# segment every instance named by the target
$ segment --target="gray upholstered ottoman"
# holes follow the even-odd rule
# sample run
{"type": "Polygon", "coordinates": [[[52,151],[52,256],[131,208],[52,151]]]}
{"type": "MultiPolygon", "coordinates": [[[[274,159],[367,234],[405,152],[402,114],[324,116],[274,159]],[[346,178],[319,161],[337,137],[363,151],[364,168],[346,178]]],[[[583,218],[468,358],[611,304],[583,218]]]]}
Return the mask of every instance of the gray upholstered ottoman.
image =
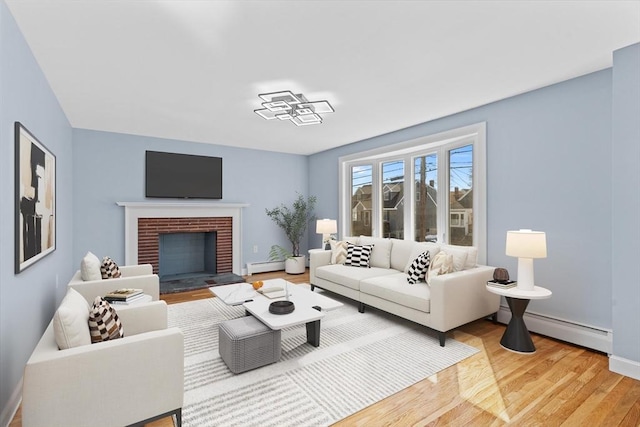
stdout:
{"type": "Polygon", "coordinates": [[[251,315],[223,322],[219,326],[219,353],[222,359],[233,373],[239,373],[260,367],[278,361],[281,355],[281,330],[272,330],[251,315]]]}

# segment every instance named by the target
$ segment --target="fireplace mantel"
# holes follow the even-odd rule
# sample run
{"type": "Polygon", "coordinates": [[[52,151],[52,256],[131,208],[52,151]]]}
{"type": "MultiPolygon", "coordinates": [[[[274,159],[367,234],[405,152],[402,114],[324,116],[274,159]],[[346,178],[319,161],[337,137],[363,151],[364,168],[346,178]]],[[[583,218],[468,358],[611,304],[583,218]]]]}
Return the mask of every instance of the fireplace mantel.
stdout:
{"type": "Polygon", "coordinates": [[[138,218],[174,218],[197,217],[232,217],[232,225],[233,273],[241,275],[241,245],[242,241],[241,232],[242,209],[250,205],[245,203],[197,202],[182,201],[176,202],[152,202],[116,202],[118,206],[125,207],[125,265],[136,265],[138,261],[138,218]]]}

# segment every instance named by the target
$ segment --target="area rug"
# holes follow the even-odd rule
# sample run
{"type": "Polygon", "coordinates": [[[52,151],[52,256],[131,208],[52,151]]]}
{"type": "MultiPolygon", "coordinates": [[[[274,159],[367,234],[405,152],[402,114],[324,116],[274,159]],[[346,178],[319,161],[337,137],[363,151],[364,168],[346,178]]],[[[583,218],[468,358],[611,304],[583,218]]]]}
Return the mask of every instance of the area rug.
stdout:
{"type": "Polygon", "coordinates": [[[366,313],[359,313],[354,302],[325,291],[327,296],[344,302],[343,307],[328,312],[321,322],[320,347],[316,348],[306,342],[306,330],[304,325],[282,330],[282,356],[280,362],[237,375],[228,370],[218,353],[218,324],[226,320],[246,315],[242,306],[231,307],[214,298],[169,305],[169,324],[183,329],[185,343],[185,388],[183,414],[183,426],[327,426],[430,376],[476,353],[477,349],[449,338],[445,347],[440,347],[437,335],[426,328],[374,309],[368,309],[366,313]]]}
{"type": "Polygon", "coordinates": [[[166,294],[206,288],[214,286],[224,285],[244,282],[244,279],[240,276],[233,273],[221,273],[219,274],[200,274],[173,280],[160,280],[160,294],[166,294]]]}

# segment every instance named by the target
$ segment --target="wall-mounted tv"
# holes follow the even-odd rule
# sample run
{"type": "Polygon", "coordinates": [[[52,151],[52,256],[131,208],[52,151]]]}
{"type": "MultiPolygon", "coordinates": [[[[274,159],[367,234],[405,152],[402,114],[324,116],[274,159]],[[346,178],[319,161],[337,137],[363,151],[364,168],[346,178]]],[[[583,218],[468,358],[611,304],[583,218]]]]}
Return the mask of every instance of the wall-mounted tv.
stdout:
{"type": "Polygon", "coordinates": [[[209,199],[222,199],[222,158],[218,157],[203,156],[151,151],[146,151],[145,166],[145,196],[151,198],[186,198],[209,199]]]}

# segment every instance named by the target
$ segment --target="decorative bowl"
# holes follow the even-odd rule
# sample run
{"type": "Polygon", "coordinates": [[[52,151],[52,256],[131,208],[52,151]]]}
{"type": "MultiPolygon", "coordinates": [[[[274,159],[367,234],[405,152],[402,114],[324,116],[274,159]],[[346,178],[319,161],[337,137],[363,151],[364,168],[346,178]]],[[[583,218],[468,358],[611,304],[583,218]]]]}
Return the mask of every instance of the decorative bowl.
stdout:
{"type": "Polygon", "coordinates": [[[294,311],[295,307],[294,303],[290,301],[274,301],[269,306],[269,312],[273,314],[288,314],[294,311]]]}

